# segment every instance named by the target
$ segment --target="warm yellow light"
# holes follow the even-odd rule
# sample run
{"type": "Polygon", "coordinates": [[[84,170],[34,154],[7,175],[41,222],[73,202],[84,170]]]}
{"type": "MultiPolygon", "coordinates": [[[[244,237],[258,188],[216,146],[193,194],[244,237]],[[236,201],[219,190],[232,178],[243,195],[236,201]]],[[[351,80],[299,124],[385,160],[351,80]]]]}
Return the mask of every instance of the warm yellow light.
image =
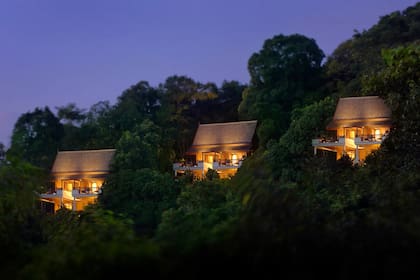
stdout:
{"type": "Polygon", "coordinates": [[[233,154],[232,157],[232,163],[234,164],[238,164],[238,158],[236,154],[233,154]]]}
{"type": "Polygon", "coordinates": [[[380,130],[379,129],[375,129],[375,139],[378,140],[380,139],[380,130]]]}
{"type": "Polygon", "coordinates": [[[72,210],[72,203],[66,202],[64,203],[64,207],[70,210],[72,210]]]}
{"type": "Polygon", "coordinates": [[[97,191],[97,184],[98,183],[94,182],[92,184],[92,191],[95,192],[97,191]]]}
{"type": "Polygon", "coordinates": [[[347,151],[347,155],[351,158],[350,159],[354,160],[355,158],[355,152],[353,151],[347,151]]]}

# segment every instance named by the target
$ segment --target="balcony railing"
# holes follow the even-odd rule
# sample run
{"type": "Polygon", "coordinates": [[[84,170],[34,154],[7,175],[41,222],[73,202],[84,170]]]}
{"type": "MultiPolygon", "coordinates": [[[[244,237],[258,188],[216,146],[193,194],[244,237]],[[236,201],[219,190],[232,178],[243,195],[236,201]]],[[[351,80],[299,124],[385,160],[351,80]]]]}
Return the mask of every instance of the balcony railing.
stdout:
{"type": "Polygon", "coordinates": [[[44,198],[58,198],[63,196],[63,193],[61,189],[55,190],[56,189],[51,189],[46,192],[41,194],[40,196],[44,198]]]}
{"type": "Polygon", "coordinates": [[[343,137],[320,137],[322,138],[312,139],[312,146],[344,146],[345,144],[345,138],[343,137]]]}
{"type": "Polygon", "coordinates": [[[41,194],[41,197],[46,198],[60,198],[62,197],[67,199],[71,199],[74,197],[82,197],[97,196],[97,195],[102,193],[102,192],[101,188],[97,189],[98,190],[93,190],[89,188],[78,188],[76,189],[71,190],[73,191],[68,191],[60,189],[56,189],[56,190],[52,189],[45,193],[41,194]]]}
{"type": "Polygon", "coordinates": [[[96,190],[92,190],[91,188],[79,188],[77,189],[73,189],[72,193],[73,197],[82,197],[97,196],[97,195],[102,193],[102,191],[100,188],[96,190]]]}
{"type": "Polygon", "coordinates": [[[338,137],[337,138],[331,137],[329,138],[323,137],[315,139],[312,139],[312,146],[328,147],[339,146],[347,146],[362,145],[381,144],[383,140],[387,137],[387,134],[371,134],[369,135],[359,135],[354,138],[355,139],[350,138],[338,137]]]}
{"type": "Polygon", "coordinates": [[[377,144],[381,144],[383,140],[387,137],[387,134],[374,134],[376,135],[370,134],[372,135],[362,135],[355,137],[355,144],[358,145],[366,145],[377,144]]]}
{"type": "Polygon", "coordinates": [[[219,161],[216,161],[212,163],[204,163],[203,161],[199,161],[196,163],[174,163],[173,166],[173,170],[177,171],[184,170],[203,170],[209,168],[216,170],[226,169],[230,169],[239,168],[242,164],[242,160],[233,161],[229,160],[223,160],[219,161]]]}
{"type": "Polygon", "coordinates": [[[188,163],[181,162],[175,163],[173,165],[173,170],[202,170],[204,167],[203,161],[199,161],[196,163],[192,163],[194,162],[188,163]]]}
{"type": "Polygon", "coordinates": [[[225,161],[213,162],[212,169],[216,170],[225,169],[230,169],[239,168],[242,164],[242,160],[238,161],[225,161]]]}

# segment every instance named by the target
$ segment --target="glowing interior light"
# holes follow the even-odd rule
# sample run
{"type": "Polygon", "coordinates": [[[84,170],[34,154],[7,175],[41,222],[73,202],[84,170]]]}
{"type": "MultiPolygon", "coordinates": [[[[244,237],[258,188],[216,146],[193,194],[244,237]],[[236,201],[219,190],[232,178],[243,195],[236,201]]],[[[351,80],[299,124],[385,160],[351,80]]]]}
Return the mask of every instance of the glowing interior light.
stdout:
{"type": "Polygon", "coordinates": [[[232,163],[234,164],[238,164],[238,159],[236,154],[233,154],[232,157],[232,163]]]}
{"type": "Polygon", "coordinates": [[[375,139],[378,140],[380,139],[380,130],[379,129],[375,129],[375,139]]]}
{"type": "Polygon", "coordinates": [[[70,210],[72,210],[72,203],[70,203],[66,202],[65,204],[64,202],[64,207],[70,210]]]}
{"type": "Polygon", "coordinates": [[[92,184],[92,191],[95,192],[97,191],[97,184],[98,183],[94,182],[92,184]]]}

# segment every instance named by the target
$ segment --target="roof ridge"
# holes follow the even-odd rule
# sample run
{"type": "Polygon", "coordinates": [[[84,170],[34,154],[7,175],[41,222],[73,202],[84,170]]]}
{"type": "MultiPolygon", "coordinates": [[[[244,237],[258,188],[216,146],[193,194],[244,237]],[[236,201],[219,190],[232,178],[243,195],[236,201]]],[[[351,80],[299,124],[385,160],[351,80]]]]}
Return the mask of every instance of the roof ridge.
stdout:
{"type": "Polygon", "coordinates": [[[339,99],[359,99],[374,98],[378,98],[382,99],[381,97],[376,95],[371,95],[373,96],[360,96],[346,97],[342,97],[339,99]]]}
{"type": "Polygon", "coordinates": [[[215,123],[201,124],[201,123],[198,125],[203,126],[208,126],[225,125],[237,124],[252,123],[257,123],[257,120],[250,120],[246,121],[241,121],[231,122],[215,123]]]}
{"type": "Polygon", "coordinates": [[[87,150],[72,150],[62,151],[58,151],[58,153],[82,153],[99,152],[112,151],[116,151],[116,149],[91,149],[87,150]]]}

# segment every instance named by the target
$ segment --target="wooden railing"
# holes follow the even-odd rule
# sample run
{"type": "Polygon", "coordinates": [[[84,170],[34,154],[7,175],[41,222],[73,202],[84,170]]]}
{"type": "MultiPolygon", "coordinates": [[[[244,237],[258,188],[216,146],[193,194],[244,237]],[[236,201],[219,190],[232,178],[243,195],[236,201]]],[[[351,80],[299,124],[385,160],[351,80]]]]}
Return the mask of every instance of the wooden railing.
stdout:
{"type": "Polygon", "coordinates": [[[380,144],[387,136],[387,134],[371,134],[367,135],[360,135],[356,137],[355,138],[355,144],[359,145],[368,144],[380,144]]]}

